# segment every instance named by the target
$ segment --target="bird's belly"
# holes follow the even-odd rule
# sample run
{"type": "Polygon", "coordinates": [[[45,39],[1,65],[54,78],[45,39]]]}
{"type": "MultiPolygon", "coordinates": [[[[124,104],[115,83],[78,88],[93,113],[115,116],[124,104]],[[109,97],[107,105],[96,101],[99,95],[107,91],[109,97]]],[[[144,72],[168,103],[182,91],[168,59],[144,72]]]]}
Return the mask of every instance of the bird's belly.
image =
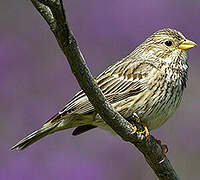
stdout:
{"type": "Polygon", "coordinates": [[[176,109],[175,108],[171,108],[167,110],[160,110],[160,112],[156,113],[152,113],[149,117],[148,115],[143,117],[141,121],[145,123],[150,131],[151,130],[158,128],[164,124],[174,113],[176,109]]]}
{"type": "MultiPolygon", "coordinates": [[[[162,125],[173,115],[181,101],[183,93],[183,91],[181,87],[176,87],[168,89],[167,88],[163,91],[160,90],[156,92],[148,89],[148,90],[143,92],[143,94],[140,94],[136,96],[117,103],[112,106],[124,117],[127,118],[134,114],[135,113],[139,116],[140,120],[146,124],[149,130],[152,130],[158,128],[162,125]],[[127,109],[128,106],[128,111],[127,109]]],[[[99,115],[97,115],[93,124],[103,129],[113,132],[111,128],[103,121],[99,115]]]]}

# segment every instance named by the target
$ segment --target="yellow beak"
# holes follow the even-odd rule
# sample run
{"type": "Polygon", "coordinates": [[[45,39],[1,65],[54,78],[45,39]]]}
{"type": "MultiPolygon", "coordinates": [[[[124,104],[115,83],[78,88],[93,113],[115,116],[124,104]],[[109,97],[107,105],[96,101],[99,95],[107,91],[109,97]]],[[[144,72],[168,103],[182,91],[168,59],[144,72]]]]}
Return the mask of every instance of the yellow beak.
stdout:
{"type": "Polygon", "coordinates": [[[181,42],[179,46],[177,47],[182,50],[187,50],[192,48],[196,46],[197,44],[195,42],[188,40],[184,40],[186,41],[181,42]]]}

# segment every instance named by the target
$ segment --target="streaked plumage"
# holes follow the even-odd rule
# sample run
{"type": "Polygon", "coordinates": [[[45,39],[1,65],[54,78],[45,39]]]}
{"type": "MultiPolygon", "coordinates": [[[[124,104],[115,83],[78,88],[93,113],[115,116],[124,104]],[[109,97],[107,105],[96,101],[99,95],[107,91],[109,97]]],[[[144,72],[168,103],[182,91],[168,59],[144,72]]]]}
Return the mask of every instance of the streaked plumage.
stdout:
{"type": "MultiPolygon", "coordinates": [[[[189,41],[178,31],[170,29],[164,29],[156,32],[148,38],[129,55],[120,61],[109,67],[101,74],[96,78],[96,82],[108,100],[119,113],[126,118],[130,117],[134,112],[138,115],[141,121],[146,124],[149,130],[157,128],[167,121],[177,108],[182,98],[184,88],[186,87],[187,73],[188,68],[187,61],[187,55],[186,50],[195,46],[195,43],[189,41]],[[188,43],[186,48],[186,42],[190,42],[190,44],[188,43]]],[[[78,127],[72,134],[77,135],[89,130],[98,127],[111,131],[111,128],[102,120],[88,100],[88,99],[82,90],[74,96],[74,97],[64,108],[64,109],[54,116],[37,131],[18,142],[12,149],[23,149],[48,134],[61,130],[78,127]]]]}

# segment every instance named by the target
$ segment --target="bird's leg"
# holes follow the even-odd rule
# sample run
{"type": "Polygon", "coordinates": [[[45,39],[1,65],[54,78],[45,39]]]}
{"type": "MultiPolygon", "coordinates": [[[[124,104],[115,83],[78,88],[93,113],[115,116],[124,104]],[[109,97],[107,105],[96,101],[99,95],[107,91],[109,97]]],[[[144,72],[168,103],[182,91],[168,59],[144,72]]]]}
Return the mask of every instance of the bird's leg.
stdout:
{"type": "Polygon", "coordinates": [[[136,113],[133,113],[131,117],[129,118],[129,122],[133,125],[133,129],[134,133],[137,133],[141,139],[141,141],[144,137],[145,135],[146,139],[149,135],[149,131],[146,125],[142,122],[141,121],[139,117],[136,113]],[[143,127],[138,129],[137,124],[139,124],[143,127]]]}
{"type": "Polygon", "coordinates": [[[167,152],[168,152],[168,148],[166,144],[163,144],[162,146],[161,140],[156,139],[157,142],[160,146],[162,150],[162,154],[163,158],[165,157],[167,152]]]}

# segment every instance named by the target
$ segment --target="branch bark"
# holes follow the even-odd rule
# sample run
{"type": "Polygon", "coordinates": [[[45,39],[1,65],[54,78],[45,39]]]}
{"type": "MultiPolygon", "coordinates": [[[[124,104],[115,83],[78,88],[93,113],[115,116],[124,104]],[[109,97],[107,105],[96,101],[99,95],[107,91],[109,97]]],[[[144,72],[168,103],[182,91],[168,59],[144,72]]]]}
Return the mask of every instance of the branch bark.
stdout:
{"type": "Polygon", "coordinates": [[[95,108],[99,114],[103,119],[122,139],[131,143],[135,145],[144,156],[147,162],[160,180],[177,180],[179,179],[176,173],[167,157],[163,159],[162,150],[160,146],[154,137],[150,135],[147,139],[141,140],[137,135],[137,133],[133,133],[133,126],[117,112],[113,108],[107,101],[104,96],[99,87],[97,86],[80,50],[73,34],[66,20],[65,12],[62,0],[30,0],[38,11],[43,17],[45,19],[51,30],[54,34],[60,47],[65,55],[70,65],[72,72],[75,76],[80,86],[83,90],[89,99],[91,103],[95,108]]]}

